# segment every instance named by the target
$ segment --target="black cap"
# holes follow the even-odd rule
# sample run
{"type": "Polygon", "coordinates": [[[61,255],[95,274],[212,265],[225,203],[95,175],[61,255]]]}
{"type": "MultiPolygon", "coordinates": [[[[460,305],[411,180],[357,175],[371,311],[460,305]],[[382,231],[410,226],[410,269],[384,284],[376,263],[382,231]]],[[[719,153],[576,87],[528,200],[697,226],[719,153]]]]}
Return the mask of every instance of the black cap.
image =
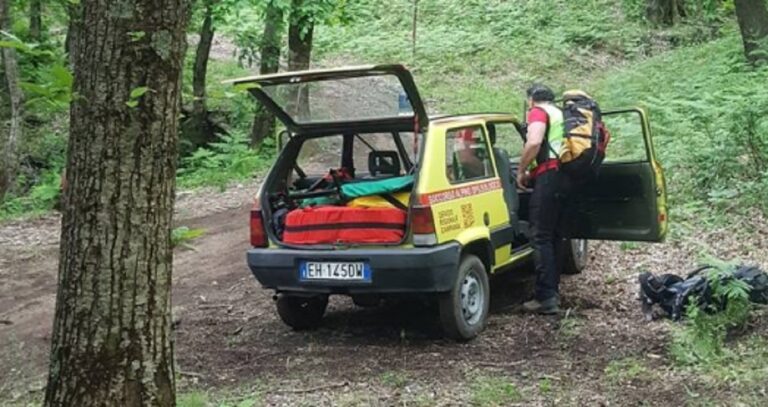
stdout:
{"type": "Polygon", "coordinates": [[[527,97],[532,99],[535,102],[554,102],[555,98],[554,92],[548,87],[542,84],[534,84],[526,91],[527,97]]]}

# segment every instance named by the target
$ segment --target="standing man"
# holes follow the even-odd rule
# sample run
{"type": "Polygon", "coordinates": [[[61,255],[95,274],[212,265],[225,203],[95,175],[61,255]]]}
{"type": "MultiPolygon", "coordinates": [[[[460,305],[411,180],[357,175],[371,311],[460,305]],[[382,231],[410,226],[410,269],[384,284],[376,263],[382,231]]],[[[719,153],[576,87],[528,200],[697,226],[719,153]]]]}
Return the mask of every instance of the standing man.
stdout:
{"type": "Polygon", "coordinates": [[[554,105],[554,92],[544,85],[534,85],[526,91],[529,110],[527,116],[527,137],[520,161],[517,177],[517,183],[520,188],[526,188],[530,182],[533,186],[533,191],[530,201],[529,208],[535,264],[537,275],[535,295],[534,299],[523,304],[524,311],[543,314],[556,314],[559,310],[559,291],[560,271],[558,267],[557,256],[559,237],[558,229],[563,207],[563,197],[567,194],[570,183],[568,177],[557,168],[559,163],[557,154],[564,139],[564,124],[562,111],[554,105]],[[535,160],[536,166],[529,174],[526,170],[535,160]]]}

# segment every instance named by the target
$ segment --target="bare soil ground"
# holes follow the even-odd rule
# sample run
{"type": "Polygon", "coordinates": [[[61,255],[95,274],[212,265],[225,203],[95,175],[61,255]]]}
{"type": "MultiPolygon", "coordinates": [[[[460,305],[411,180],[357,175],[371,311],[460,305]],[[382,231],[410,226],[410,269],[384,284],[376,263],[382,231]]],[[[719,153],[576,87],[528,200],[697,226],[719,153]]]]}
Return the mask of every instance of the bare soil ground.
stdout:
{"type": "MultiPolygon", "coordinates": [[[[182,194],[177,206],[178,224],[206,230],[206,234],[192,243],[195,249],[178,249],[174,261],[174,317],[177,321],[176,350],[181,390],[208,389],[216,394],[251,395],[264,405],[465,405],[469,404],[526,405],[681,405],[703,400],[726,402],[734,396],[728,388],[712,388],[671,366],[666,353],[670,322],[645,322],[635,299],[637,273],[644,270],[658,272],[689,270],[703,245],[716,245],[719,256],[751,259],[765,267],[768,259],[765,220],[754,217],[750,224],[757,232],[747,245],[720,232],[660,245],[630,245],[607,242],[592,243],[590,268],[581,276],[565,277],[562,292],[566,313],[556,318],[521,315],[515,307],[523,300],[531,284],[524,269],[494,279],[492,313],[487,330],[478,339],[464,344],[442,339],[435,309],[415,301],[368,309],[356,308],[348,298],[333,298],[322,329],[312,332],[293,332],[281,323],[273,310],[272,293],[261,288],[244,265],[248,241],[247,213],[253,184],[226,190],[182,194]],[[499,388],[497,378],[514,385],[514,392],[499,388]],[[629,372],[627,366],[641,366],[629,372]]],[[[0,224],[0,403],[22,404],[39,400],[45,379],[55,297],[58,254],[59,218],[51,216],[42,219],[0,224]]],[[[768,332],[768,322],[763,315],[754,329],[768,332]]]]}

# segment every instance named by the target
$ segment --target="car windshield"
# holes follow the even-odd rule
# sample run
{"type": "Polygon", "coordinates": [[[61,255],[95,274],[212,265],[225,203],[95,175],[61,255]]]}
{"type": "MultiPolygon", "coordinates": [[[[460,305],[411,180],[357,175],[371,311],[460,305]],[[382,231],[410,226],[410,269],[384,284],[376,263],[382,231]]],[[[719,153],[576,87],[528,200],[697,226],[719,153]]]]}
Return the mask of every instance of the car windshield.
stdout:
{"type": "Polygon", "coordinates": [[[339,122],[390,118],[404,115],[413,116],[413,110],[399,79],[393,75],[376,75],[372,76],[318,80],[303,83],[299,77],[293,78],[291,82],[271,85],[263,85],[262,90],[297,123],[301,124],[321,122],[339,122]]]}

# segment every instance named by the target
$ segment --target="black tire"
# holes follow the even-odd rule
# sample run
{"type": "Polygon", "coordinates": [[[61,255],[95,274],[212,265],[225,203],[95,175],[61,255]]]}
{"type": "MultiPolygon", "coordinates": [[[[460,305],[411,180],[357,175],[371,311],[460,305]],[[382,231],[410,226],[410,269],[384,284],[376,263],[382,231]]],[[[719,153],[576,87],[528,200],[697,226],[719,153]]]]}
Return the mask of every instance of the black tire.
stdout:
{"type": "Polygon", "coordinates": [[[317,328],[320,324],[328,304],[328,296],[324,295],[310,297],[281,294],[278,298],[276,302],[277,313],[285,324],[291,327],[295,330],[305,330],[317,328]]]}
{"type": "Polygon", "coordinates": [[[588,261],[588,241],[584,239],[565,239],[562,243],[561,252],[561,257],[560,261],[562,274],[569,275],[579,274],[586,268],[588,261]]]}
{"type": "Polygon", "coordinates": [[[439,300],[439,309],[442,327],[446,336],[459,341],[465,341],[473,339],[484,329],[489,311],[490,299],[490,289],[487,270],[484,264],[476,255],[464,255],[458,268],[458,278],[450,292],[441,294],[439,300]]]}

